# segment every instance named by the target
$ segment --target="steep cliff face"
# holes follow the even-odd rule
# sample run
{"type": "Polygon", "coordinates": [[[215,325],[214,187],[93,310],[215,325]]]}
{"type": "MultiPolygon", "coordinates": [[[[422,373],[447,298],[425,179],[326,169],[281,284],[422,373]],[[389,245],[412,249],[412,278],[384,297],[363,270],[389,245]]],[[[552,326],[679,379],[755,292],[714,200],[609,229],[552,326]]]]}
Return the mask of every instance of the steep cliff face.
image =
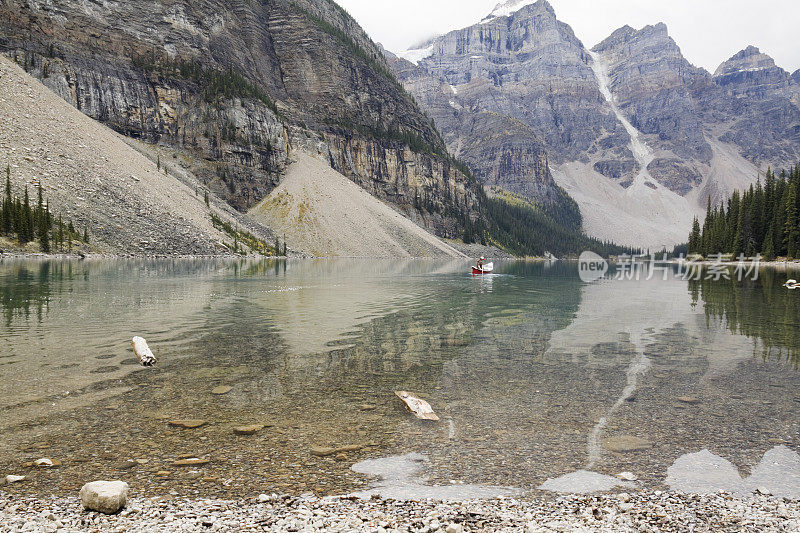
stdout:
{"type": "Polygon", "coordinates": [[[705,95],[703,102],[710,120],[717,120],[725,125],[726,131],[719,136],[721,140],[736,144],[746,157],[760,164],[783,168],[795,163],[800,155],[800,86],[797,79],[776,65],[771,57],[760,52],[758,48],[749,46],[722,64],[715,73],[713,79],[717,92],[705,95]]]}
{"type": "Polygon", "coordinates": [[[708,73],[691,65],[682,55],[680,49],[668,33],[666,25],[660,23],[637,31],[629,26],[622,27],[592,49],[608,67],[609,87],[619,107],[632,124],[659,153],[647,167],[652,177],[678,194],[685,195],[702,182],[701,167],[709,163],[713,155],[711,147],[705,140],[701,121],[693,94],[712,85],[708,73]]]}
{"type": "Polygon", "coordinates": [[[0,49],[81,111],[126,135],[187,151],[200,162],[194,170],[214,191],[242,211],[254,205],[279,183],[293,148],[325,153],[336,169],[445,236],[459,234],[459,222],[442,215],[450,201],[469,216],[476,217],[477,185],[455,170],[435,129],[395,80],[379,50],[348,15],[330,0],[202,1],[135,0],[126,2],[81,2],[77,0],[11,0],[0,5],[0,49]],[[416,212],[413,200],[421,195],[429,199],[430,211],[416,212]]]}
{"type": "Polygon", "coordinates": [[[714,80],[717,85],[727,90],[729,94],[738,98],[745,97],[760,100],[779,94],[788,95],[790,86],[792,82],[790,75],[782,69],[777,67],[773,59],[768,55],[761,53],[759,49],[751,45],[736,54],[719,66],[714,74],[714,80]]]}
{"type": "Polygon", "coordinates": [[[499,187],[537,202],[546,204],[558,200],[557,187],[549,171],[547,154],[541,139],[528,127],[523,123],[510,117],[491,112],[482,112],[464,116],[461,125],[461,143],[458,154],[478,175],[483,177],[483,183],[490,187],[499,187]]]}
{"type": "Polygon", "coordinates": [[[624,130],[604,101],[587,60],[588,55],[569,27],[558,21],[552,8],[545,0],[515,10],[515,5],[500,6],[480,24],[448,33],[427,43],[424,51],[410,54],[412,58],[420,58],[417,65],[387,53],[391,65],[406,88],[434,120],[450,151],[468,164],[480,181],[487,185],[500,187],[538,202],[549,203],[561,196],[548,166],[575,159],[589,161],[600,140],[619,166],[629,169],[635,167],[624,130]]]}
{"type": "Polygon", "coordinates": [[[625,134],[604,102],[591,69],[586,51],[569,26],[557,20],[552,7],[544,0],[540,0],[507,16],[490,17],[480,24],[448,33],[432,42],[431,55],[419,61],[419,67],[456,88],[458,103],[464,107],[496,112],[518,119],[544,138],[547,144],[550,158],[556,163],[583,158],[599,138],[603,138],[624,157],[625,134]]]}
{"type": "Polygon", "coordinates": [[[467,164],[481,183],[490,188],[499,187],[539,203],[547,204],[557,200],[560,196],[549,169],[547,152],[541,138],[524,123],[510,116],[494,111],[486,111],[470,106],[462,100],[461,90],[406,60],[385,51],[390,64],[407,89],[434,120],[452,154],[467,164]]]}

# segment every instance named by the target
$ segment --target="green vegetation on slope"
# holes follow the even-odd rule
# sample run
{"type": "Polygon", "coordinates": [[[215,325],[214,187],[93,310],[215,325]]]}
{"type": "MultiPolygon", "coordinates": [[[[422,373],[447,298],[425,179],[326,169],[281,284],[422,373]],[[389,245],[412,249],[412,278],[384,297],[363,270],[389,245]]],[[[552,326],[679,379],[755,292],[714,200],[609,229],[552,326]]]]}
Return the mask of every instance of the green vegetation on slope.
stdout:
{"type": "Polygon", "coordinates": [[[50,253],[55,248],[59,251],[64,251],[66,245],[71,252],[73,241],[81,241],[88,244],[88,231],[84,229],[83,237],[77,232],[71,220],[66,225],[60,215],[56,220],[44,200],[42,187],[39,185],[36,205],[32,207],[27,186],[23,198],[13,196],[10,180],[10,169],[7,165],[5,191],[0,208],[0,234],[16,240],[22,247],[30,242],[38,242],[41,252],[50,253]]]}
{"type": "MultiPolygon", "coordinates": [[[[229,246],[234,253],[247,252],[244,248],[240,247],[240,244],[247,246],[253,251],[260,254],[277,256],[281,255],[281,249],[277,236],[274,246],[270,246],[264,241],[256,237],[252,233],[234,226],[230,223],[223,220],[215,214],[211,213],[211,220],[215,228],[225,233],[235,240],[233,245],[229,246]]],[[[206,202],[208,205],[208,197],[206,192],[206,202]]],[[[285,254],[286,246],[284,242],[284,256],[285,254]]]]}
{"type": "Polygon", "coordinates": [[[494,197],[486,198],[486,213],[489,224],[488,234],[492,243],[515,255],[522,256],[543,256],[546,251],[558,256],[578,256],[582,251],[590,250],[603,256],[639,253],[639,250],[620,246],[589,237],[582,233],[582,219],[577,204],[563,189],[559,188],[559,199],[548,206],[539,206],[506,192],[494,197]]]}
{"type": "Polygon", "coordinates": [[[159,55],[154,50],[148,54],[131,56],[133,66],[148,72],[180,78],[193,82],[200,88],[203,98],[208,102],[214,102],[221,98],[229,99],[234,98],[256,99],[262,102],[277,115],[279,114],[276,104],[262,89],[251,83],[244,76],[230,68],[224,70],[216,68],[203,66],[199,62],[192,60],[173,59],[165,55],[159,55]]]}
{"type": "Polygon", "coordinates": [[[688,241],[688,252],[705,256],[720,254],[744,255],[750,257],[760,253],[767,261],[776,257],[800,258],[800,163],[789,172],[782,171],[779,177],[768,169],[763,186],[759,178],[757,186],[752,186],[742,194],[736,190],[724,205],[712,207],[709,200],[705,222],[701,225],[696,218],[688,241]]]}

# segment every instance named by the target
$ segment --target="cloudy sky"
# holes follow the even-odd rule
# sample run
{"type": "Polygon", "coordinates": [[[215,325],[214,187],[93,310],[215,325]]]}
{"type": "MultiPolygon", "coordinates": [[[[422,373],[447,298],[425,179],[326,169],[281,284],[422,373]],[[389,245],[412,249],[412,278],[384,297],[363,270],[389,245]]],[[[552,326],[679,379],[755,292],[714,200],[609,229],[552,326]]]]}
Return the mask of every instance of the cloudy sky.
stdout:
{"type": "MultiPolygon", "coordinates": [[[[663,21],[689,61],[713,72],[720,63],[751,43],[773,57],[778,65],[791,72],[800,68],[800,46],[797,42],[797,25],[800,20],[800,0],[550,0],[559,19],[571,25],[577,36],[588,47],[594,46],[618,27],[628,24],[636,28],[663,21]]],[[[355,17],[376,42],[380,42],[389,50],[402,51],[426,38],[475,23],[489,13],[500,0],[335,0],[355,17]]]]}

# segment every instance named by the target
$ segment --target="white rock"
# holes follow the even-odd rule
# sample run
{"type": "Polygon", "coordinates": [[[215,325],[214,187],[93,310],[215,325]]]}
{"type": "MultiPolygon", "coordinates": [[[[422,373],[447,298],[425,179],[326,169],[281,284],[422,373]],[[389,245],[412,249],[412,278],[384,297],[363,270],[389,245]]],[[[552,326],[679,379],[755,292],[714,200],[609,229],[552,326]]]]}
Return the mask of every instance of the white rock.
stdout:
{"type": "Polygon", "coordinates": [[[20,482],[26,479],[26,476],[12,475],[7,475],[5,479],[8,484],[13,483],[20,482]]]}
{"type": "Polygon", "coordinates": [[[452,523],[446,527],[446,533],[463,533],[464,530],[462,525],[453,523],[452,523]]]}
{"type": "Polygon", "coordinates": [[[88,509],[108,514],[114,514],[121,510],[127,503],[127,496],[129,487],[127,483],[120,481],[94,481],[84,485],[80,491],[80,495],[83,506],[88,509]]]}
{"type": "Polygon", "coordinates": [[[616,477],[623,480],[628,481],[635,481],[638,479],[633,473],[626,471],[627,472],[622,472],[617,474],[616,477]]]}
{"type": "Polygon", "coordinates": [[[270,501],[270,496],[269,496],[265,494],[260,494],[258,497],[258,501],[261,503],[265,503],[269,501],[270,501]]]}

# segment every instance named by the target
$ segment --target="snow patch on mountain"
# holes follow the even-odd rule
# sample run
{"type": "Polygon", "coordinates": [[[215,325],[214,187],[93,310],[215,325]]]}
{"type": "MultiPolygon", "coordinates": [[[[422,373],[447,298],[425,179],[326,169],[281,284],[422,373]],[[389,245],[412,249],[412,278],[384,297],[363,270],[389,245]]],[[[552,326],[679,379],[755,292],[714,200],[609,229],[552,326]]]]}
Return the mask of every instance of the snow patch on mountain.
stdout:
{"type": "Polygon", "coordinates": [[[411,62],[417,64],[424,59],[433,55],[434,45],[432,44],[424,48],[412,49],[406,50],[397,54],[398,56],[411,62]]]}
{"type": "Polygon", "coordinates": [[[599,53],[592,51],[587,51],[592,59],[591,67],[597,79],[600,91],[608,103],[617,118],[623,125],[631,140],[630,147],[635,159],[639,165],[640,170],[634,181],[634,185],[647,184],[652,188],[656,184],[648,171],[648,167],[654,158],[653,150],[642,139],[641,134],[621,112],[610,89],[610,83],[607,64],[599,53]]]}
{"type": "Polygon", "coordinates": [[[536,0],[507,0],[496,5],[493,11],[480,22],[485,23],[497,18],[509,16],[519,10],[528,5],[535,3],[536,0]]]}

